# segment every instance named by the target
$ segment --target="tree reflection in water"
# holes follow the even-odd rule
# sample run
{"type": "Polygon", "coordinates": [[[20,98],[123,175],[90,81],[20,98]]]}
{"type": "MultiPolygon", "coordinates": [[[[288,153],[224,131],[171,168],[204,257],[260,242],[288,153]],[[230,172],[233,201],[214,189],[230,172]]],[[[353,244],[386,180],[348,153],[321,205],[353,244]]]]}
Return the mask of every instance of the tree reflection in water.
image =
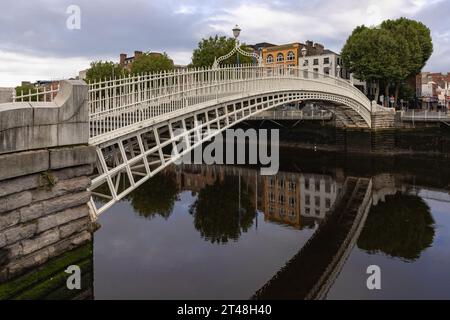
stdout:
{"type": "Polygon", "coordinates": [[[413,261],[419,258],[422,251],[431,246],[433,242],[435,232],[434,227],[434,221],[427,204],[421,198],[411,195],[396,194],[392,196],[386,196],[386,201],[375,206],[371,210],[361,234],[358,240],[358,247],[371,253],[380,251],[390,256],[400,258],[407,261],[413,261]]]}
{"type": "Polygon", "coordinates": [[[190,212],[194,217],[194,225],[204,239],[214,243],[224,244],[231,240],[237,240],[243,231],[244,233],[252,226],[256,211],[255,206],[252,202],[253,192],[247,188],[242,186],[239,199],[239,177],[233,176],[225,175],[223,179],[218,179],[211,185],[207,185],[200,191],[196,200],[190,207],[190,212]]]}
{"type": "Polygon", "coordinates": [[[172,213],[175,201],[178,200],[178,195],[179,191],[175,173],[171,171],[165,171],[157,174],[131,193],[126,197],[131,203],[135,211],[141,216],[147,218],[152,218],[157,215],[159,215],[167,219],[170,215],[172,213]]]}

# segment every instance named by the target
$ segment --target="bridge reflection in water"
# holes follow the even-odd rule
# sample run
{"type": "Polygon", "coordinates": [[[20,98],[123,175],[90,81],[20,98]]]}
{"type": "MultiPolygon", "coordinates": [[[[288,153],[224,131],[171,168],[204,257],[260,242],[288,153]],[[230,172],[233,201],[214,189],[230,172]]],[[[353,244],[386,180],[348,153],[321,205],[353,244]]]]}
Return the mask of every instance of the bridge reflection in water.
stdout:
{"type": "Polygon", "coordinates": [[[361,231],[372,203],[372,179],[364,178],[348,177],[342,184],[333,180],[331,176],[316,174],[305,174],[289,172],[281,172],[275,176],[259,176],[255,170],[232,167],[189,166],[178,172],[179,185],[184,188],[201,192],[208,184],[213,184],[218,180],[226,180],[227,175],[239,176],[239,194],[254,195],[253,205],[262,211],[266,220],[289,225],[296,228],[319,226],[309,240],[301,249],[277,274],[254,294],[253,299],[317,299],[324,298],[356,242],[361,231]],[[241,187],[241,178],[244,182],[241,187]]]}
{"type": "MultiPolygon", "coordinates": [[[[181,191],[190,191],[197,196],[189,208],[195,228],[206,242],[221,244],[237,240],[252,227],[258,228],[258,211],[263,213],[265,221],[285,225],[295,229],[314,229],[314,233],[305,244],[301,244],[298,252],[275,274],[255,289],[252,299],[321,299],[325,298],[355,245],[369,252],[381,251],[389,255],[412,261],[418,258],[423,250],[432,244],[434,235],[433,220],[426,205],[417,195],[418,186],[410,187],[408,176],[377,173],[363,177],[353,173],[345,175],[341,169],[327,170],[307,170],[314,173],[303,173],[297,168],[285,168],[275,176],[260,176],[257,168],[245,167],[186,165],[171,167],[148,181],[126,198],[138,214],[149,219],[159,215],[167,219],[171,214],[181,191]],[[395,198],[402,194],[408,202],[407,206],[422,210],[415,215],[392,202],[402,203],[395,198]],[[402,232],[410,233],[410,219],[418,241],[400,241],[391,237],[403,237],[402,232]],[[386,223],[393,215],[406,215],[393,226],[386,223]],[[384,228],[385,232],[381,235],[379,228],[384,228]],[[397,230],[394,236],[389,230],[397,230]]],[[[92,243],[88,243],[60,255],[44,264],[33,265],[23,259],[13,260],[9,252],[0,251],[0,268],[24,269],[12,277],[1,276],[0,281],[0,299],[66,299],[94,297],[92,243]],[[64,271],[68,265],[79,264],[83,272],[82,291],[69,291],[65,286],[68,275],[64,271]]]]}

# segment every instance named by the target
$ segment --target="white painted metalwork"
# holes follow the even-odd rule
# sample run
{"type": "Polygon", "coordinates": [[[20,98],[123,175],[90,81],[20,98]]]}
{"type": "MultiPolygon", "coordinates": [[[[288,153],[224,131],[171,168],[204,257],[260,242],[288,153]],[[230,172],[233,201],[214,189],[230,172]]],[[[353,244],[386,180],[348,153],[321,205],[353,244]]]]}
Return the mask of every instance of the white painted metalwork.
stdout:
{"type": "Polygon", "coordinates": [[[413,109],[413,110],[406,111],[402,111],[400,112],[401,118],[402,121],[421,122],[449,122],[450,120],[450,112],[444,111],[437,111],[419,110],[417,111],[413,109]]]}
{"type": "Polygon", "coordinates": [[[333,117],[333,113],[327,110],[322,110],[316,111],[312,110],[308,112],[301,110],[270,110],[268,111],[264,111],[252,116],[251,120],[331,120],[333,117]]]}
{"type": "Polygon", "coordinates": [[[244,56],[255,58],[258,63],[259,66],[263,65],[262,64],[262,57],[261,57],[255,52],[247,52],[243,50],[240,48],[240,44],[238,38],[240,34],[241,30],[239,26],[237,25],[231,30],[233,31],[233,35],[235,39],[235,45],[233,49],[227,54],[218,58],[219,59],[215,58],[212,68],[215,69],[219,68],[220,62],[221,62],[231,57],[236,53],[236,54],[240,54],[244,56]]]}
{"type": "Polygon", "coordinates": [[[17,94],[15,89],[13,92],[13,96],[12,98],[13,102],[25,102],[34,101],[45,102],[49,102],[53,101],[60,89],[60,85],[58,83],[53,89],[53,85],[51,88],[44,87],[38,87],[31,89],[26,90],[22,90],[17,94]]]}
{"type": "Polygon", "coordinates": [[[148,74],[141,74],[89,83],[90,137],[89,144],[96,145],[98,154],[97,175],[92,181],[91,191],[96,199],[90,201],[96,216],[103,212],[151,177],[172,163],[181,156],[228,128],[259,113],[288,103],[309,100],[323,100],[350,107],[364,120],[369,128],[371,124],[372,105],[365,95],[347,81],[332,76],[301,70],[295,67],[242,65],[219,68],[200,68],[148,74]],[[176,151],[176,144],[183,139],[189,147],[181,152],[176,151]],[[177,129],[183,129],[182,134],[176,134],[177,129]]]}

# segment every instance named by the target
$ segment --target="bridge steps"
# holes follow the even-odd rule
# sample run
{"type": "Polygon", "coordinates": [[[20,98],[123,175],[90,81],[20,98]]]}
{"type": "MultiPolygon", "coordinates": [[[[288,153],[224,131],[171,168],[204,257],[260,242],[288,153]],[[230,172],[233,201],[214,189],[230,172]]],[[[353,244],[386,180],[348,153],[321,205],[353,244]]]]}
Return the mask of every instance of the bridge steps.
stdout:
{"type": "Polygon", "coordinates": [[[333,109],[336,116],[336,126],[340,126],[343,125],[344,127],[357,128],[367,128],[367,124],[363,118],[355,111],[351,108],[347,106],[343,105],[341,105],[333,109]]]}
{"type": "Polygon", "coordinates": [[[343,192],[332,209],[332,213],[323,221],[313,235],[297,254],[271,279],[260,289],[254,294],[253,299],[312,299],[319,298],[325,295],[343,263],[346,258],[345,254],[348,244],[350,232],[355,229],[355,222],[359,222],[361,210],[368,205],[365,201],[370,184],[370,179],[349,177],[345,182],[343,192]]]}

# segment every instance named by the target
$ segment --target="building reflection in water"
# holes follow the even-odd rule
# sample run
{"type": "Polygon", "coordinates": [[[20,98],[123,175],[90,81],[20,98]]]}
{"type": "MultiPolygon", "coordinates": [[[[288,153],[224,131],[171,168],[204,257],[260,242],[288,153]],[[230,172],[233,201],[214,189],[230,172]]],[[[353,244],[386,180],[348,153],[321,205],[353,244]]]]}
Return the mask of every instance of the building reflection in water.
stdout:
{"type": "Polygon", "coordinates": [[[310,174],[281,172],[273,176],[260,176],[257,170],[224,166],[184,166],[177,174],[181,188],[198,192],[207,185],[213,183],[217,179],[222,179],[226,173],[241,177],[241,187],[248,189],[255,195],[254,203],[256,208],[264,213],[265,220],[289,225],[297,229],[314,226],[315,221],[323,219],[333,205],[342,185],[337,182],[330,176],[318,174],[310,174]]]}
{"type": "MultiPolygon", "coordinates": [[[[182,191],[190,191],[202,200],[201,204],[207,207],[205,211],[210,217],[211,221],[216,218],[221,219],[216,212],[225,210],[224,204],[230,204],[230,215],[246,209],[244,205],[247,198],[255,209],[263,212],[265,220],[290,226],[297,229],[313,227],[329,213],[342,187],[342,182],[337,181],[329,175],[288,172],[280,172],[274,176],[259,176],[258,170],[238,167],[222,166],[182,165],[184,166],[172,167],[163,174],[159,175],[158,181],[150,181],[145,184],[136,192],[129,197],[137,212],[145,216],[151,216],[156,213],[166,217],[169,210],[149,210],[144,208],[150,205],[154,208],[172,208],[174,202],[177,198],[176,194],[182,191]],[[208,204],[201,194],[207,192],[212,200],[208,204]],[[228,198],[223,205],[216,199],[223,199],[226,194],[228,198]],[[144,200],[141,205],[140,198],[144,200]],[[169,189],[163,186],[171,186],[169,189]],[[149,199],[153,199],[151,205],[149,199]],[[142,194],[142,198],[137,193],[142,194]],[[176,184],[177,188],[172,187],[176,184]]],[[[195,215],[199,202],[193,205],[191,212],[195,215]]],[[[256,212],[253,208],[253,213],[245,212],[256,218],[256,212]]]]}

